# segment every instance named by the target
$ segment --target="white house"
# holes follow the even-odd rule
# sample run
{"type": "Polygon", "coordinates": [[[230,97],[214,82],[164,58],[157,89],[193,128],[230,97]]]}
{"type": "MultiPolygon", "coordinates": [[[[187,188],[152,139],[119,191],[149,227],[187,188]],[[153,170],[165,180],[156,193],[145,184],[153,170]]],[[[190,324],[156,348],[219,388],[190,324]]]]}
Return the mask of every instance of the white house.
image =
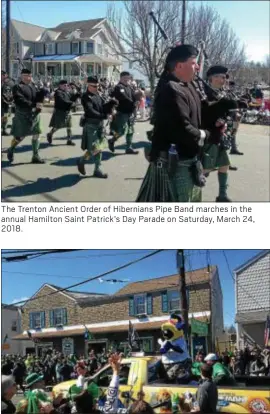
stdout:
{"type": "Polygon", "coordinates": [[[123,61],[119,54],[123,49],[109,23],[105,18],[62,23],[53,28],[48,28],[42,27],[12,19],[11,22],[11,35],[12,45],[11,52],[12,56],[11,65],[11,75],[16,79],[20,69],[19,59],[27,67],[31,67],[34,77],[38,74],[42,77],[50,76],[56,78],[69,78],[84,77],[83,73],[89,75],[93,74],[113,80],[117,80],[122,69],[123,61]]]}
{"type": "Polygon", "coordinates": [[[235,277],[235,294],[236,312],[237,334],[237,339],[238,347],[242,347],[246,344],[251,343],[256,343],[261,346],[264,346],[264,333],[267,316],[270,312],[270,250],[265,250],[250,260],[239,267],[234,271],[235,277]]]}
{"type": "Polygon", "coordinates": [[[1,339],[2,337],[1,351],[2,355],[13,354],[25,354],[34,349],[34,343],[31,341],[17,341],[12,338],[16,336],[21,332],[21,318],[20,309],[13,305],[9,305],[1,304],[1,339]]]}

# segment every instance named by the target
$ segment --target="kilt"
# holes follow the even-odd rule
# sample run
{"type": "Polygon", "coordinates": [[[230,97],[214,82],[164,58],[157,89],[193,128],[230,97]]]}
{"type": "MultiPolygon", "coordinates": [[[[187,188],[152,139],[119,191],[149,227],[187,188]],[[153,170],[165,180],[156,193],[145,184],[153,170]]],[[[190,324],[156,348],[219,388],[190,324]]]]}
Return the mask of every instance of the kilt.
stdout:
{"type": "Polygon", "coordinates": [[[31,111],[27,110],[23,110],[20,108],[16,108],[15,115],[12,122],[11,134],[15,137],[25,137],[31,135],[37,135],[42,132],[41,127],[41,117],[39,112],[35,114],[31,111]]]}
{"type": "Polygon", "coordinates": [[[176,171],[171,180],[177,203],[178,202],[202,202],[202,189],[194,184],[193,178],[190,169],[191,165],[194,163],[195,159],[188,159],[184,160],[179,160],[177,166],[176,171]]]}
{"type": "Polygon", "coordinates": [[[220,146],[215,144],[211,144],[207,146],[205,146],[202,160],[203,168],[208,170],[212,170],[216,168],[228,166],[230,165],[230,159],[228,154],[226,150],[220,148],[220,146]]]}
{"type": "Polygon", "coordinates": [[[67,128],[71,128],[72,126],[72,118],[69,112],[70,111],[63,111],[58,109],[54,109],[54,111],[52,117],[50,121],[49,127],[56,128],[56,129],[67,128]]]}
{"type": "Polygon", "coordinates": [[[120,137],[124,135],[133,134],[134,134],[134,123],[135,119],[133,115],[134,114],[126,114],[119,112],[117,112],[110,125],[110,128],[112,132],[116,134],[120,137]]]}
{"type": "Polygon", "coordinates": [[[83,128],[81,147],[82,150],[88,150],[89,152],[102,151],[107,145],[107,141],[105,136],[105,132],[103,123],[98,125],[96,124],[92,124],[86,121],[86,122],[83,128]]]}
{"type": "Polygon", "coordinates": [[[152,162],[150,163],[142,184],[137,197],[136,202],[177,202],[168,172],[167,161],[159,159],[157,162],[152,162]]]}

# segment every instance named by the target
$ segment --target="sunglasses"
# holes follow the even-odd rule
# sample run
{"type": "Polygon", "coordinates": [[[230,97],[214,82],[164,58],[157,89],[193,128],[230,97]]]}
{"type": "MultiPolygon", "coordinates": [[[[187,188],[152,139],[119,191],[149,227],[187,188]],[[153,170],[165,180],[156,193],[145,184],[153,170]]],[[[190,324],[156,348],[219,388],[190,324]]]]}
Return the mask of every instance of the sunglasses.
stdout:
{"type": "Polygon", "coordinates": [[[97,89],[99,85],[95,84],[94,85],[92,84],[87,84],[93,88],[97,89]]]}

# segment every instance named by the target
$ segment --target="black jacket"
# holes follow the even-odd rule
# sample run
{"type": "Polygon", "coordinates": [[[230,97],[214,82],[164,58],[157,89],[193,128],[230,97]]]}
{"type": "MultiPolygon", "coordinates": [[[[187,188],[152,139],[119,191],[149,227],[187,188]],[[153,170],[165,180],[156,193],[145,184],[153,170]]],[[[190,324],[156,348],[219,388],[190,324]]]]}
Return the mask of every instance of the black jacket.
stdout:
{"type": "Polygon", "coordinates": [[[204,379],[198,388],[197,394],[197,398],[196,398],[200,409],[200,413],[210,414],[215,413],[217,412],[218,394],[218,392],[216,384],[211,381],[213,380],[208,379],[204,379]]]}
{"type": "Polygon", "coordinates": [[[78,94],[72,93],[72,94],[67,91],[62,90],[58,88],[55,92],[54,99],[54,108],[59,110],[66,111],[70,111],[72,106],[78,97],[78,94]]]}
{"type": "Polygon", "coordinates": [[[88,91],[86,91],[82,96],[82,100],[81,100],[83,108],[84,108],[85,116],[87,118],[99,120],[101,121],[106,119],[107,118],[107,114],[105,113],[104,106],[104,102],[100,95],[98,94],[93,94],[88,91]]]}
{"type": "Polygon", "coordinates": [[[16,408],[14,404],[9,400],[5,400],[2,396],[1,401],[1,414],[12,414],[16,412],[16,408]]]}
{"type": "Polygon", "coordinates": [[[172,75],[169,75],[165,83],[161,85],[155,99],[154,107],[155,113],[155,118],[152,145],[152,157],[158,156],[160,151],[168,151],[171,144],[175,144],[180,157],[192,158],[199,154],[200,149],[199,142],[201,135],[200,131],[201,125],[201,100],[193,84],[184,83],[180,81],[172,75]]]}
{"type": "Polygon", "coordinates": [[[120,83],[115,86],[115,87],[111,94],[111,97],[113,97],[117,99],[119,103],[117,110],[122,113],[128,114],[132,114],[135,110],[136,106],[136,98],[135,93],[131,86],[129,85],[125,85],[121,83],[120,83]]]}
{"type": "Polygon", "coordinates": [[[13,88],[13,95],[15,106],[24,109],[28,109],[35,108],[37,103],[42,103],[44,99],[45,94],[43,89],[39,91],[38,91],[33,83],[31,83],[28,85],[22,82],[18,83],[20,84],[16,84],[13,88]]]}

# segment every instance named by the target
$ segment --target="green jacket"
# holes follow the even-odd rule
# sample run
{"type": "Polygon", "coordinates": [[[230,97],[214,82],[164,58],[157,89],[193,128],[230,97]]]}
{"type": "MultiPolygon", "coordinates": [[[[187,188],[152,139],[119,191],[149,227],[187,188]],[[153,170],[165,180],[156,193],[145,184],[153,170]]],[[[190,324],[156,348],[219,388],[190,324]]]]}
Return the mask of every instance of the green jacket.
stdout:
{"type": "Polygon", "coordinates": [[[212,377],[214,382],[218,383],[221,381],[225,386],[225,383],[229,385],[232,384],[236,383],[235,382],[234,378],[231,373],[222,363],[218,362],[216,362],[213,366],[213,373],[212,377]]]}
{"type": "Polygon", "coordinates": [[[194,376],[196,376],[200,377],[201,376],[200,367],[204,364],[201,362],[196,362],[192,363],[191,371],[194,376]]]}

